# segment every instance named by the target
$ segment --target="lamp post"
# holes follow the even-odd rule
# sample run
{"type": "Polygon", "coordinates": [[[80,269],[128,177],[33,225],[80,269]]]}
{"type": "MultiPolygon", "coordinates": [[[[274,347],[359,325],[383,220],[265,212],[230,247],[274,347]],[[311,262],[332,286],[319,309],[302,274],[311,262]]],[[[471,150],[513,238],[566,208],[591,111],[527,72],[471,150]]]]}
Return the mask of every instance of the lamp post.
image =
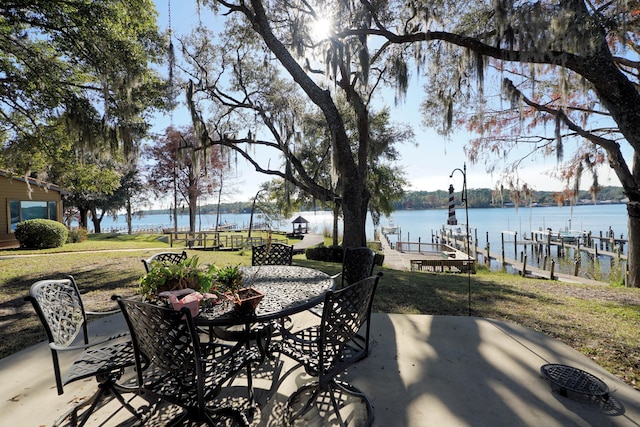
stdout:
{"type": "MultiPolygon", "coordinates": [[[[466,243],[466,249],[468,264],[467,263],[468,283],[468,315],[471,316],[471,269],[469,263],[471,259],[470,250],[470,232],[469,228],[468,205],[467,180],[466,169],[466,163],[463,164],[463,169],[455,168],[451,173],[449,178],[452,179],[455,172],[460,172],[463,177],[462,202],[465,206],[466,225],[465,223],[466,233],[465,239],[466,243]]],[[[453,187],[451,183],[450,190],[452,193],[453,187]]],[[[455,212],[453,218],[451,222],[455,221],[455,212]]],[[[449,213],[450,219],[451,221],[451,213],[449,213]]]]}

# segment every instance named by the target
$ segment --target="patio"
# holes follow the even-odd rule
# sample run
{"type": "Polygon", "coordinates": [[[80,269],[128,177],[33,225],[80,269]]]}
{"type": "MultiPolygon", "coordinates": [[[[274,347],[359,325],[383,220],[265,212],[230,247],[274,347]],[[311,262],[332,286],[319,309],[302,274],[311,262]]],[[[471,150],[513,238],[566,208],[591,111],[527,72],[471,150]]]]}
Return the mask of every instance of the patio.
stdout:
{"type": "MultiPolygon", "coordinates": [[[[514,324],[473,317],[377,314],[372,317],[373,348],[370,356],[348,370],[347,378],[368,395],[375,408],[375,426],[516,426],[640,426],[640,394],[581,354],[556,340],[514,324]],[[549,382],[540,376],[540,367],[548,363],[566,364],[587,371],[605,382],[610,390],[610,401],[591,400],[575,395],[564,397],[551,389],[549,382]]],[[[55,390],[50,356],[45,342],[1,360],[0,407],[5,425],[50,425],[74,403],[92,394],[96,384],[93,379],[77,382],[65,387],[65,394],[58,396],[55,390]]],[[[280,357],[259,371],[254,383],[261,416],[253,425],[264,426],[281,426],[282,406],[288,395],[310,379],[286,357],[280,357]]],[[[109,402],[94,415],[91,425],[129,425],[130,414],[123,410],[111,415],[120,406],[115,402],[109,402]]],[[[114,315],[92,324],[92,335],[108,335],[125,328],[124,319],[119,315],[114,315]]],[[[236,395],[246,396],[245,381],[241,376],[231,388],[230,400],[236,395]]],[[[301,326],[318,319],[305,313],[294,318],[295,324],[301,326]]],[[[149,425],[161,424],[163,415],[159,412],[149,425]]],[[[132,399],[133,406],[145,404],[141,398],[132,399]]]]}

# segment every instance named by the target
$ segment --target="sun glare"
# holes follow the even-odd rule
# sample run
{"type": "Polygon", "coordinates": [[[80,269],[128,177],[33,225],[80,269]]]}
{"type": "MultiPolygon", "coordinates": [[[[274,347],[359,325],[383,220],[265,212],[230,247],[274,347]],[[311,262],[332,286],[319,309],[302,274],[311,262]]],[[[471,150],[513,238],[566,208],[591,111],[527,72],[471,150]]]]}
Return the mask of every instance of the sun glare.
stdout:
{"type": "Polygon", "coordinates": [[[322,17],[319,18],[313,23],[311,36],[312,36],[314,43],[328,38],[333,30],[333,23],[331,19],[322,17]]]}

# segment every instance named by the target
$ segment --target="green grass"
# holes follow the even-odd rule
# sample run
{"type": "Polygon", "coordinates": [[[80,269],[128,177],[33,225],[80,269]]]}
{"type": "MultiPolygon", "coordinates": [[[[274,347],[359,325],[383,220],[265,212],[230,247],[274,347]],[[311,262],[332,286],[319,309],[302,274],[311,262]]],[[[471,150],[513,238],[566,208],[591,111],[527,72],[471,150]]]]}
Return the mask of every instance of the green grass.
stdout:
{"type": "MultiPolygon", "coordinates": [[[[573,284],[528,278],[480,269],[478,273],[471,276],[471,315],[513,322],[554,337],[581,352],[640,391],[640,290],[610,286],[573,284]]],[[[170,249],[167,244],[157,241],[155,236],[109,236],[102,235],[76,245],[66,245],[62,251],[36,251],[47,256],[33,256],[35,251],[1,251],[0,267],[0,357],[4,357],[44,339],[44,334],[31,306],[23,301],[31,283],[42,278],[72,273],[80,286],[88,310],[103,310],[112,307],[111,294],[135,295],[139,279],[144,271],[141,261],[156,252],[170,249]]],[[[375,312],[465,316],[469,314],[468,275],[400,271],[383,268],[384,273],[374,303],[375,312]]],[[[251,261],[250,251],[235,252],[188,251],[189,256],[198,255],[202,263],[248,265],[251,261]]],[[[294,264],[311,267],[333,274],[341,269],[339,264],[310,261],[299,255],[294,257],[294,264]]]]}

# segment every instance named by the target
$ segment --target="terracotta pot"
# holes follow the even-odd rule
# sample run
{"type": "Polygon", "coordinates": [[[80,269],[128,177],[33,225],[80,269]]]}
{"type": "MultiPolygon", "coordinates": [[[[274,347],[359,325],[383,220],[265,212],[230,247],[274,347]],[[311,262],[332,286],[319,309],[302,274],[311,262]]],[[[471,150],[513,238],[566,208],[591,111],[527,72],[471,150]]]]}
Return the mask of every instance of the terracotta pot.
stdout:
{"type": "Polygon", "coordinates": [[[229,294],[225,294],[225,297],[234,302],[234,309],[239,312],[246,313],[253,312],[263,298],[264,294],[258,290],[252,287],[242,288],[238,291],[236,295],[229,294]]]}

